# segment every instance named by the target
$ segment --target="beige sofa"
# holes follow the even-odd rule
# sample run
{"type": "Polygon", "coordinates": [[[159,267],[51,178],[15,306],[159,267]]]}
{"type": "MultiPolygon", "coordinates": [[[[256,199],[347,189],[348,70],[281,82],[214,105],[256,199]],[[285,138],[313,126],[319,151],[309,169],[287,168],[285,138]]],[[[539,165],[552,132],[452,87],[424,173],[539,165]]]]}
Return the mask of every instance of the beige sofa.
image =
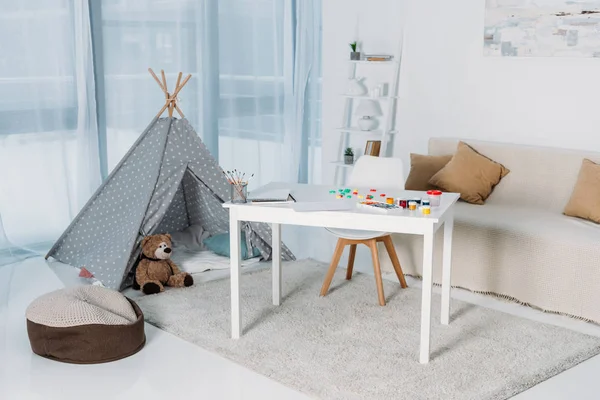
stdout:
{"type": "MultiPolygon", "coordinates": [[[[600,323],[600,225],[563,215],[562,211],[572,192],[583,157],[600,164],[600,153],[464,140],[479,152],[509,168],[511,172],[499,184],[483,206],[460,202],[456,205],[452,260],[453,264],[452,286],[465,288],[474,291],[500,295],[543,310],[573,316],[600,323]]],[[[422,238],[409,235],[398,235],[394,238],[404,272],[411,275],[421,276],[422,238]]],[[[453,154],[459,139],[432,138],[429,143],[429,155],[453,154]]],[[[441,253],[443,229],[437,232],[434,281],[439,284],[441,276],[441,253]]],[[[382,256],[383,268],[389,272],[393,271],[389,261],[382,256]]]]}

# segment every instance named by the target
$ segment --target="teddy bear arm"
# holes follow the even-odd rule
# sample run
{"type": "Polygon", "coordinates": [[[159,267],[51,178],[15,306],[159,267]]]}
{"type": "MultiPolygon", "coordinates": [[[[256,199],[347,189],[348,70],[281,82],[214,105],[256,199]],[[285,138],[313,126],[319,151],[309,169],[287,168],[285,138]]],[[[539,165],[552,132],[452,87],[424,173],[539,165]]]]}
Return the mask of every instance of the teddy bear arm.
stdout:
{"type": "Polygon", "coordinates": [[[136,280],[139,286],[143,286],[145,282],[151,280],[148,274],[149,263],[145,260],[141,260],[136,270],[136,280]]]}
{"type": "Polygon", "coordinates": [[[178,267],[173,261],[169,259],[167,261],[172,270],[174,276],[181,273],[181,271],[178,267]]]}

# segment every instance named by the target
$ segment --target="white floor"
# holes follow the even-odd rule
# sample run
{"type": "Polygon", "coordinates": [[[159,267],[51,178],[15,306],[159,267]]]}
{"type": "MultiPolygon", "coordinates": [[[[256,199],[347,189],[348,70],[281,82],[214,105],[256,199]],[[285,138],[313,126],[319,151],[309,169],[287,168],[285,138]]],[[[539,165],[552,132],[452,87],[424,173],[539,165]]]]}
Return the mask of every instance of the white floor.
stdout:
{"type": "MultiPolygon", "coordinates": [[[[151,326],[146,324],[147,344],[143,351],[129,358],[112,363],[86,366],[58,363],[33,355],[29,347],[26,331],[24,313],[28,304],[40,294],[80,282],[71,268],[58,263],[47,264],[41,257],[0,268],[0,399],[129,399],[133,398],[156,399],[281,399],[306,399],[307,397],[276,382],[151,326]]],[[[518,400],[543,399],[598,399],[600,391],[600,355],[589,360],[515,397],[518,400]]],[[[452,297],[535,320],[558,325],[590,334],[600,336],[600,327],[563,317],[542,313],[528,308],[460,290],[455,290],[452,297]]],[[[203,275],[202,281],[224,275],[225,271],[203,275]]],[[[418,287],[419,281],[409,280],[409,285],[418,287]]],[[[435,337],[431,340],[435,347],[435,337]]]]}

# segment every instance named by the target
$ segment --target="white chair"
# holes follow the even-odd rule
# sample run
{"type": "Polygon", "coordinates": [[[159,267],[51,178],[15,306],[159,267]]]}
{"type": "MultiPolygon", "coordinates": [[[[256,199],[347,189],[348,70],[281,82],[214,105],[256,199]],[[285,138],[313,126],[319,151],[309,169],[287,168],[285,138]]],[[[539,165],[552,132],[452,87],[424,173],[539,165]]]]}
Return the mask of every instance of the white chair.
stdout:
{"type": "MultiPolygon", "coordinates": [[[[346,279],[351,280],[357,244],[363,244],[370,248],[372,257],[380,306],[386,305],[377,247],[377,242],[383,242],[389,255],[395,271],[402,288],[406,288],[407,286],[390,234],[386,232],[379,232],[359,230],[326,228],[332,233],[338,237],[336,248],[328,271],[321,289],[320,295],[325,296],[329,289],[332,279],[345,247],[349,244],[350,248],[347,270],[346,279]]],[[[348,183],[348,187],[366,189],[371,188],[398,191],[404,190],[404,177],[402,160],[395,158],[374,157],[365,155],[360,157],[356,163],[348,183]]]]}

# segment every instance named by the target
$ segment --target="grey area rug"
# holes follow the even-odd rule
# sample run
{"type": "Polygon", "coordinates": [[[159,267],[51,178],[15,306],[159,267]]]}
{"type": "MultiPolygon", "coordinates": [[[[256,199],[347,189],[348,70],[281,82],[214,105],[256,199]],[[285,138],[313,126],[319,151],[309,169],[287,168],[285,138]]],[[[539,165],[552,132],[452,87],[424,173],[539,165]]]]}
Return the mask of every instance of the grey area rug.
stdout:
{"type": "Polygon", "coordinates": [[[325,265],[309,260],[283,264],[283,304],[277,308],[271,304],[271,280],[270,269],[242,275],[242,301],[244,334],[240,340],[230,340],[229,280],[221,280],[136,299],[149,322],[181,338],[214,352],[316,398],[331,399],[506,399],[600,353],[600,339],[558,327],[535,322],[456,300],[451,301],[451,325],[440,325],[440,296],[434,294],[431,350],[433,359],[426,366],[418,363],[420,320],[420,289],[402,289],[396,283],[383,280],[388,306],[379,307],[373,276],[356,274],[351,281],[344,281],[345,270],[339,268],[328,296],[320,298],[318,294],[325,272],[325,265]]]}

